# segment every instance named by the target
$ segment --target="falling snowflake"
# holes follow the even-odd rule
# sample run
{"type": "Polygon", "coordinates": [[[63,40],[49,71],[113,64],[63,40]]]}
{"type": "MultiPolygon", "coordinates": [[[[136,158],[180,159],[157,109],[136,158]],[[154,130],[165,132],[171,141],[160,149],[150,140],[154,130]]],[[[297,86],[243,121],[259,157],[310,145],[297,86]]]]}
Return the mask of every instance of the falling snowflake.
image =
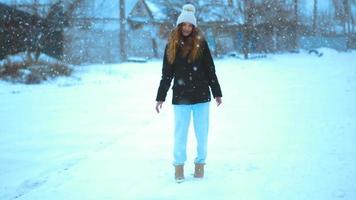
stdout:
{"type": "Polygon", "coordinates": [[[180,79],[179,78],[177,82],[178,84],[179,85],[183,85],[181,86],[185,85],[185,84],[184,80],[180,79]]]}

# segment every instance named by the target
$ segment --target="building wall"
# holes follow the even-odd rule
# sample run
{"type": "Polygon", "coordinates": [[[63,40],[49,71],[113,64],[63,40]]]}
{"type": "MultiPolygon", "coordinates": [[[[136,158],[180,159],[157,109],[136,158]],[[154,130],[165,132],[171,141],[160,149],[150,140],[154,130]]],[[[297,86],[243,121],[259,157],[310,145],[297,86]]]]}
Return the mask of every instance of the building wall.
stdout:
{"type": "Polygon", "coordinates": [[[153,42],[156,42],[157,48],[158,57],[162,57],[164,53],[164,49],[166,44],[166,38],[161,38],[159,34],[159,30],[160,26],[158,25],[145,25],[137,29],[131,30],[130,30],[127,37],[128,44],[127,45],[127,53],[129,57],[140,57],[153,58],[155,57],[155,53],[153,47],[153,42]]]}
{"type": "Polygon", "coordinates": [[[76,28],[71,28],[65,31],[65,37],[64,54],[63,59],[68,62],[73,64],[92,63],[112,63],[119,62],[119,32],[114,30],[108,31],[92,30],[88,30],[76,28]]]}

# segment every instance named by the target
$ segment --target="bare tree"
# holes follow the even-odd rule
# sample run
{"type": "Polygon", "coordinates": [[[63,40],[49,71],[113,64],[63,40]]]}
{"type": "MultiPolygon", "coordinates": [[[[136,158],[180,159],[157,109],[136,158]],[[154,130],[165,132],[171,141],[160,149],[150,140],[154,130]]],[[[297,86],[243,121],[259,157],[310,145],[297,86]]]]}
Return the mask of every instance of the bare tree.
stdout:
{"type": "Polygon", "coordinates": [[[294,49],[298,49],[298,39],[299,33],[298,29],[299,31],[298,14],[298,0],[294,0],[293,2],[294,6],[294,20],[295,32],[293,34],[294,39],[293,40],[294,43],[293,46],[294,49]]]}
{"type": "MultiPolygon", "coordinates": [[[[356,22],[354,16],[355,13],[352,13],[351,11],[351,15],[352,27],[352,33],[356,32],[355,31],[355,26],[356,22]]],[[[352,0],[351,3],[351,7],[356,7],[356,0],[352,0]]]]}
{"type": "Polygon", "coordinates": [[[255,5],[253,1],[251,0],[244,0],[244,13],[245,23],[243,27],[244,36],[243,45],[243,50],[244,58],[247,59],[250,51],[250,49],[249,47],[252,34],[254,26],[253,23],[254,18],[255,14],[255,5]]]}
{"type": "Polygon", "coordinates": [[[126,33],[126,24],[125,7],[125,0],[120,0],[119,6],[120,6],[119,10],[120,10],[120,30],[119,36],[120,44],[120,58],[121,62],[123,62],[127,60],[126,47],[125,43],[126,33]]]}
{"type": "Polygon", "coordinates": [[[233,0],[228,0],[227,4],[228,2],[228,6],[233,6],[233,0]]]}
{"type": "Polygon", "coordinates": [[[317,18],[318,14],[317,16],[318,8],[318,0],[314,0],[313,13],[313,27],[312,31],[313,35],[316,35],[317,29],[317,20],[318,20],[317,18]]]}
{"type": "Polygon", "coordinates": [[[37,15],[39,14],[39,0],[33,0],[32,7],[33,13],[37,15]]]}
{"type": "Polygon", "coordinates": [[[347,41],[347,48],[350,48],[352,40],[352,36],[354,27],[353,28],[354,21],[351,10],[351,6],[356,6],[356,1],[354,0],[343,0],[341,1],[337,0],[333,0],[333,2],[335,9],[335,18],[340,22],[343,27],[344,33],[346,37],[347,41]]]}
{"type": "Polygon", "coordinates": [[[350,4],[349,0],[343,0],[344,13],[344,22],[346,29],[345,33],[347,40],[347,47],[348,49],[351,45],[352,29],[351,31],[352,21],[351,15],[352,16],[350,4]]]}
{"type": "MultiPolygon", "coordinates": [[[[67,7],[66,11],[64,17],[65,15],[65,21],[68,21],[69,22],[72,18],[74,11],[86,0],[71,0],[68,6],[67,7]]],[[[63,3],[63,0],[58,0],[58,3],[63,3]]]]}
{"type": "Polygon", "coordinates": [[[353,7],[356,7],[356,0],[350,0],[350,8],[351,12],[350,15],[352,27],[352,33],[356,32],[355,31],[355,24],[356,24],[354,16],[356,13],[353,13],[352,10],[353,7]]]}

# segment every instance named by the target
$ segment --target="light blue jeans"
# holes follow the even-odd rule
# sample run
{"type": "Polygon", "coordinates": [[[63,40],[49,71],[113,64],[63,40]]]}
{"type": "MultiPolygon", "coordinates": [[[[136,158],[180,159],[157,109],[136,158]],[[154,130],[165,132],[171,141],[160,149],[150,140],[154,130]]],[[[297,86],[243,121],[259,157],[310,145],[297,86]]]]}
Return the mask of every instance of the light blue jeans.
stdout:
{"type": "Polygon", "coordinates": [[[209,126],[209,102],[202,103],[187,105],[174,105],[175,124],[174,141],[174,160],[173,165],[184,165],[187,158],[186,151],[187,140],[191,114],[193,114],[194,129],[197,142],[197,156],[194,162],[201,164],[205,164],[207,153],[208,130],[209,126]]]}

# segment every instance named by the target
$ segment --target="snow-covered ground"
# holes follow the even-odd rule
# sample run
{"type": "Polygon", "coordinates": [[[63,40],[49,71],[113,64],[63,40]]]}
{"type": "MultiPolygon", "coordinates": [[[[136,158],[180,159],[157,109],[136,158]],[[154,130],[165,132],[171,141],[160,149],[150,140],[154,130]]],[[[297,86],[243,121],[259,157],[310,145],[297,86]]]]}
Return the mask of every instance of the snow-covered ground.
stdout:
{"type": "Polygon", "coordinates": [[[356,199],[356,52],[339,53],[323,48],[324,55],[320,58],[306,53],[273,55],[257,60],[242,60],[228,58],[215,61],[218,75],[223,93],[223,104],[218,108],[211,102],[211,117],[208,158],[206,168],[206,177],[202,180],[194,180],[191,176],[195,154],[195,139],[191,128],[188,146],[188,161],[185,168],[187,179],[183,184],[174,183],[172,160],[172,138],[173,117],[170,92],[161,114],[154,113],[155,99],[161,71],[161,61],[153,61],[146,63],[128,63],[113,65],[97,65],[78,67],[73,77],[60,79],[39,85],[14,85],[0,81],[0,199],[29,199],[74,200],[81,199],[164,200],[185,199],[263,199],[300,200],[356,199]]]}

